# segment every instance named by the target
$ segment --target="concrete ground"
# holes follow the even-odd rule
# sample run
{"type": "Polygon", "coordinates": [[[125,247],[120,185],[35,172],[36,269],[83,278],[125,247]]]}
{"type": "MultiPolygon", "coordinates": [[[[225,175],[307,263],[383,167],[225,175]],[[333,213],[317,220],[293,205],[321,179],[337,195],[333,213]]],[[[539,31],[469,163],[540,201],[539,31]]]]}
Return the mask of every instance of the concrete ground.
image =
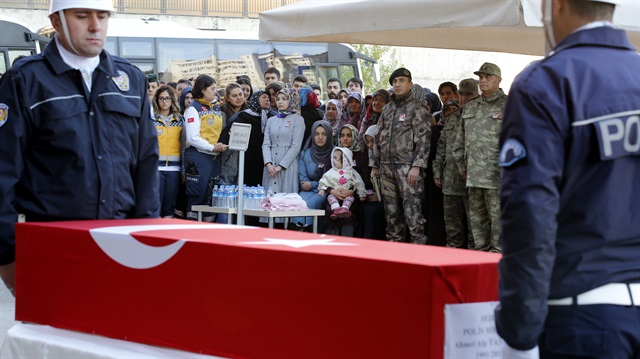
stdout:
{"type": "Polygon", "coordinates": [[[14,319],[15,315],[15,299],[1,280],[0,281],[0,346],[2,342],[3,343],[8,331],[13,325],[17,323],[14,319]]]}

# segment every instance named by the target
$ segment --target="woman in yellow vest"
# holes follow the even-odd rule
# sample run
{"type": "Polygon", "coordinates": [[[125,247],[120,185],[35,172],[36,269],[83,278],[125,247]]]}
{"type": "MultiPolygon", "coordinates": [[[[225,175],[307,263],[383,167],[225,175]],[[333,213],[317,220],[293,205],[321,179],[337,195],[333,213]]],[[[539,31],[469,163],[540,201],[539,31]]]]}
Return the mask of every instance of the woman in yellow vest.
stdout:
{"type": "MultiPolygon", "coordinates": [[[[216,81],[208,75],[199,75],[195,82],[192,92],[194,100],[186,109],[184,113],[187,142],[185,153],[185,168],[188,219],[197,219],[196,213],[191,211],[192,205],[202,205],[207,204],[207,200],[211,195],[208,190],[208,184],[210,179],[221,174],[221,164],[219,154],[227,149],[228,145],[219,142],[219,138],[227,119],[218,106],[216,92],[216,81]]],[[[207,221],[213,221],[213,217],[203,219],[207,221]]]]}
{"type": "Polygon", "coordinates": [[[182,178],[183,171],[182,160],[184,154],[185,142],[184,119],[180,112],[175,93],[167,86],[162,86],[156,92],[153,98],[152,104],[155,117],[155,126],[157,134],[159,150],[159,165],[158,169],[159,183],[159,192],[161,207],[160,213],[161,217],[169,218],[173,217],[178,188],[182,178]]]}

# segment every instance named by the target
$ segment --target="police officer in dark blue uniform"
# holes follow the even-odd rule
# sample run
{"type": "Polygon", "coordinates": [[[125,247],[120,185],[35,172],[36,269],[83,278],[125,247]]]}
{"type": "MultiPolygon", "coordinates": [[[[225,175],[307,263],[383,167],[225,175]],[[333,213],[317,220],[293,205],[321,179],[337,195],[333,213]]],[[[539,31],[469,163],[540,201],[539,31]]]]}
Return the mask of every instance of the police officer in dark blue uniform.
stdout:
{"type": "Polygon", "coordinates": [[[503,230],[501,240],[503,257],[499,264],[500,284],[499,290],[500,304],[496,310],[497,331],[506,343],[503,357],[536,357],[538,348],[541,358],[640,358],[640,58],[623,31],[610,26],[617,0],[543,0],[545,30],[553,51],[544,59],[528,67],[516,79],[510,90],[501,137],[500,163],[503,173],[501,196],[503,230]]]}
{"type": "Polygon", "coordinates": [[[35,55],[20,61],[0,79],[0,106],[5,110],[0,125],[0,275],[9,289],[13,288],[15,252],[14,226],[20,214],[25,215],[26,221],[47,221],[81,219],[112,219],[158,217],[157,174],[158,149],[156,132],[151,118],[145,77],[136,67],[103,51],[109,18],[113,10],[112,0],[51,0],[50,19],[57,35],[41,55],[35,55]]]}

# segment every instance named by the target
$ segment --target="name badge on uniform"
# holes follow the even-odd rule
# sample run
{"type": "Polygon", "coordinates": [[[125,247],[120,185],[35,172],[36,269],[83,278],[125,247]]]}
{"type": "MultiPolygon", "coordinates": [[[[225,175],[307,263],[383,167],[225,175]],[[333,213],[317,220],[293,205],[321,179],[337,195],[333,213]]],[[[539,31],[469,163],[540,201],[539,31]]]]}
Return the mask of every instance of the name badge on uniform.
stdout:
{"type": "Polygon", "coordinates": [[[117,71],[118,75],[119,76],[111,78],[116,85],[121,91],[128,91],[130,87],[130,83],[128,75],[123,71],[119,70],[117,71]]]}
{"type": "Polygon", "coordinates": [[[287,122],[286,120],[285,127],[289,127],[292,123],[291,119],[290,121],[289,119],[287,122]]]}
{"type": "Polygon", "coordinates": [[[401,114],[399,117],[399,121],[402,122],[406,121],[405,120],[406,115],[405,114],[401,114]]]}
{"type": "Polygon", "coordinates": [[[492,119],[501,119],[502,117],[502,113],[500,112],[496,112],[491,115],[492,119]]]}

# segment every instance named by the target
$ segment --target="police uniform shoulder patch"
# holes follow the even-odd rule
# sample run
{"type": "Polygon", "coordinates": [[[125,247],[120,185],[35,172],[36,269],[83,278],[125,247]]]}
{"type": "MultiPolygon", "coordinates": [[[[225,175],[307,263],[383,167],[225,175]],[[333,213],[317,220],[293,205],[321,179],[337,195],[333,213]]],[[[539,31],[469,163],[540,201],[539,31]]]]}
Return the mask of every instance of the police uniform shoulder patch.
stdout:
{"type": "Polygon", "coordinates": [[[518,161],[525,158],[527,154],[526,150],[523,144],[519,140],[512,138],[508,138],[504,143],[501,149],[499,157],[499,167],[508,167],[512,165],[518,161]]]}
{"type": "Polygon", "coordinates": [[[0,127],[2,127],[6,122],[8,118],[8,112],[9,108],[6,104],[2,103],[0,103],[0,127]]]}
{"type": "Polygon", "coordinates": [[[126,72],[119,70],[117,71],[118,75],[117,77],[113,77],[113,80],[117,87],[122,91],[128,91],[130,87],[130,81],[128,76],[126,72]]]}

